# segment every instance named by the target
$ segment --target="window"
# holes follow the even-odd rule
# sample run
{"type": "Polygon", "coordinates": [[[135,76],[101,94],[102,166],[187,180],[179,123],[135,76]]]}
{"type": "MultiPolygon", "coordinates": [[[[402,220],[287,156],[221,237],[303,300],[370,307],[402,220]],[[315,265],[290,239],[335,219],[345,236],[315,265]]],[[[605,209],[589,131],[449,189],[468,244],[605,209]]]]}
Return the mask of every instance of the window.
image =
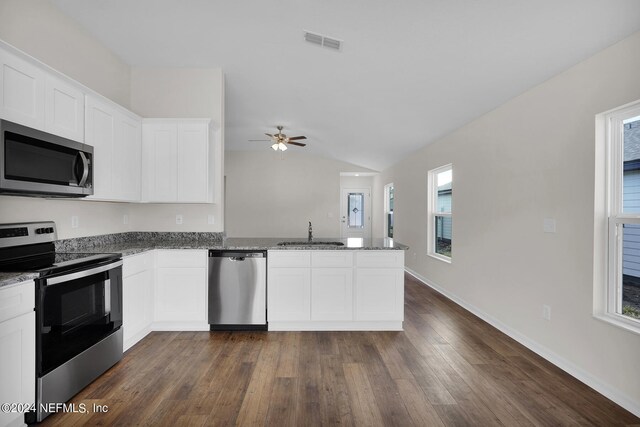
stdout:
{"type": "Polygon", "coordinates": [[[428,175],[428,228],[427,237],[428,245],[427,252],[428,254],[444,261],[451,262],[452,253],[452,165],[447,165],[430,171],[428,175]]]}
{"type": "Polygon", "coordinates": [[[364,193],[349,193],[348,198],[348,228],[364,228],[364,193]]]}
{"type": "Polygon", "coordinates": [[[384,190],[384,207],[385,229],[385,237],[393,238],[394,220],[393,212],[394,210],[394,186],[392,182],[391,184],[385,185],[384,190]]]}
{"type": "Polygon", "coordinates": [[[640,331],[640,103],[635,103],[604,115],[608,175],[607,180],[607,231],[608,237],[607,246],[607,270],[606,287],[603,297],[605,315],[640,331]]]}

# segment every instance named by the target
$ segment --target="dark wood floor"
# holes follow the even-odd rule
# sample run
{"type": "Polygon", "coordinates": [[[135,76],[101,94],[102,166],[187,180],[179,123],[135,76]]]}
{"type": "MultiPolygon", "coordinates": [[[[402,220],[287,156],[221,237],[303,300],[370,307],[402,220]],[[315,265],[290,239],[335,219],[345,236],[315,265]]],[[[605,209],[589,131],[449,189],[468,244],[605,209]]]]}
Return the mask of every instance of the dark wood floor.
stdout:
{"type": "Polygon", "coordinates": [[[639,419],[560,370],[450,301],[407,276],[404,332],[179,332],[157,332],[151,334],[126,353],[121,362],[77,395],[71,402],[86,404],[87,414],[60,413],[50,416],[42,425],[233,425],[309,426],[338,424],[372,426],[376,425],[419,426],[565,425],[596,426],[640,425],[639,419]],[[92,413],[94,403],[108,406],[108,413],[92,413]]]}

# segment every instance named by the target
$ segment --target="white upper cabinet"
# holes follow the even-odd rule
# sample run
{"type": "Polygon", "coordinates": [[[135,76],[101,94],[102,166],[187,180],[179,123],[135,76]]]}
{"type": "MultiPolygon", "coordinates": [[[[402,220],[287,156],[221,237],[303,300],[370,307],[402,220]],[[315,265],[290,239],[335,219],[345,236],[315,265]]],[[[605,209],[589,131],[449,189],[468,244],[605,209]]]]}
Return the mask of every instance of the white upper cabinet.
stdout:
{"type": "Polygon", "coordinates": [[[7,50],[0,48],[0,101],[0,116],[4,119],[80,142],[84,142],[84,93],[79,85],[74,84],[72,80],[64,78],[27,57],[22,57],[7,50]]]}
{"type": "Polygon", "coordinates": [[[143,121],[142,142],[142,201],[165,202],[173,202],[177,200],[177,123],[160,123],[156,122],[148,123],[143,121]]]}
{"type": "Polygon", "coordinates": [[[141,142],[142,138],[141,129],[141,120],[131,115],[120,113],[116,115],[115,131],[116,129],[116,138],[114,148],[114,157],[115,161],[113,165],[114,173],[114,187],[117,193],[117,200],[122,201],[135,202],[139,202],[141,198],[141,142]]]}
{"type": "Polygon", "coordinates": [[[45,79],[45,131],[57,135],[81,142],[84,142],[85,99],[84,94],[81,90],[66,82],[53,76],[47,75],[45,79]]]}
{"type": "Polygon", "coordinates": [[[37,129],[44,130],[45,118],[45,74],[44,70],[25,60],[4,50],[0,49],[0,63],[1,67],[0,76],[1,81],[0,90],[0,115],[4,119],[37,129]]]}
{"type": "Polygon", "coordinates": [[[141,121],[132,113],[127,113],[115,104],[104,99],[88,95],[86,99],[86,129],[85,142],[94,147],[94,195],[87,198],[93,200],[136,201],[140,199],[141,121]]]}
{"type": "Polygon", "coordinates": [[[210,131],[211,121],[207,119],[152,119],[143,121],[142,178],[142,201],[149,202],[182,203],[211,203],[213,199],[214,166],[210,141],[210,131]]]}

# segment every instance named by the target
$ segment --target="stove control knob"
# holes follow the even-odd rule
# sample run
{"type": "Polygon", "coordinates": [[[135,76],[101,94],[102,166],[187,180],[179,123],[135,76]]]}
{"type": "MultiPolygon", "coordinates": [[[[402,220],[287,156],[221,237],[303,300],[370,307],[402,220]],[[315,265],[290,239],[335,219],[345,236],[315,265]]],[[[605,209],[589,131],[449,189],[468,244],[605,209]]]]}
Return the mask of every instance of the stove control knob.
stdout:
{"type": "Polygon", "coordinates": [[[54,231],[53,227],[48,227],[46,230],[47,234],[48,232],[49,234],[54,232],[54,231]]]}
{"type": "Polygon", "coordinates": [[[43,228],[38,228],[35,230],[36,234],[42,234],[45,229],[43,228]]]}

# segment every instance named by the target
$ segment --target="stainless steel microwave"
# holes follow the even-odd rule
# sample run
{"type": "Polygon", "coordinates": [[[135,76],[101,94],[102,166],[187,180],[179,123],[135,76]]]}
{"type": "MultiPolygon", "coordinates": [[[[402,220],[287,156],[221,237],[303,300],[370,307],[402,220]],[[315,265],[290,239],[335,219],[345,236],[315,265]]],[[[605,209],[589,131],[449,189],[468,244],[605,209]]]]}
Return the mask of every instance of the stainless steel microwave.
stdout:
{"type": "Polygon", "coordinates": [[[58,136],[0,119],[0,193],[5,194],[50,197],[84,197],[93,194],[93,147],[58,136]]]}

